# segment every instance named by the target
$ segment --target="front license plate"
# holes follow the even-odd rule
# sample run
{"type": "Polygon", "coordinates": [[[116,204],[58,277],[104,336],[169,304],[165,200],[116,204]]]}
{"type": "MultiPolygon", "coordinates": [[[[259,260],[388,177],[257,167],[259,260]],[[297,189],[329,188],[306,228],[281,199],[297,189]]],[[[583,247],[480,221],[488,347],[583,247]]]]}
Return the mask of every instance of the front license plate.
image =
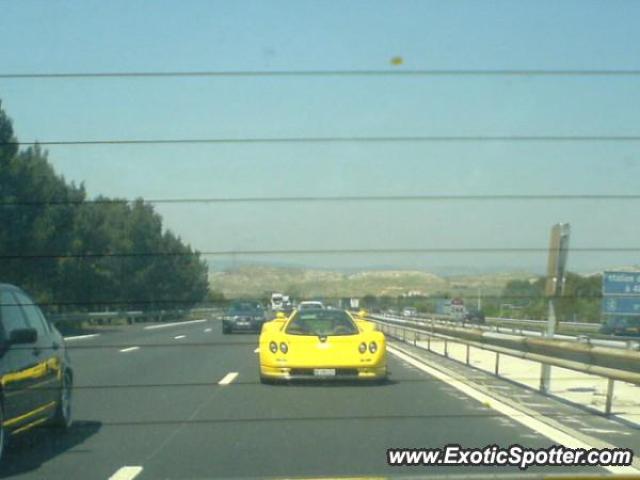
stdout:
{"type": "Polygon", "coordinates": [[[325,377],[332,377],[336,375],[336,370],[334,369],[314,369],[314,376],[325,377]]]}

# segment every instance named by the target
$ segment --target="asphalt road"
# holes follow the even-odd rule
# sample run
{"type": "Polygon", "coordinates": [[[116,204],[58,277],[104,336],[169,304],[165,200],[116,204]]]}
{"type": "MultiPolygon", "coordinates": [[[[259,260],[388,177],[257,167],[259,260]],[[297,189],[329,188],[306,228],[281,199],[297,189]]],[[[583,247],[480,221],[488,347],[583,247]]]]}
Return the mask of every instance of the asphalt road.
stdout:
{"type": "MultiPolygon", "coordinates": [[[[74,428],[63,436],[40,430],[17,437],[8,450],[1,478],[81,478],[86,479],[133,478],[138,469],[122,469],[127,466],[143,468],[135,478],[307,477],[481,473],[483,469],[458,466],[440,467],[389,467],[386,462],[386,450],[391,447],[439,447],[456,442],[466,447],[507,446],[516,443],[529,447],[550,447],[553,442],[426,373],[391,356],[389,362],[393,380],[384,385],[321,384],[269,386],[258,383],[257,334],[221,335],[219,322],[208,321],[151,329],[138,325],[68,342],[76,372],[74,428]]],[[[518,472],[514,469],[500,468],[500,472],[518,472]]],[[[555,472],[568,473],[568,469],[554,468],[555,472]]],[[[582,468],[578,471],[604,472],[582,468]]]]}

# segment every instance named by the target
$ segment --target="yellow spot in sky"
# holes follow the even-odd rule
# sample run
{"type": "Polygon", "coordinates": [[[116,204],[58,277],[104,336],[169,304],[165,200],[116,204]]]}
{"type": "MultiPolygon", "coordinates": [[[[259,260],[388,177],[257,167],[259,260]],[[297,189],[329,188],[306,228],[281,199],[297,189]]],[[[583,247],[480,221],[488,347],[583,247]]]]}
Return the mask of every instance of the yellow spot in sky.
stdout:
{"type": "Polygon", "coordinates": [[[395,66],[402,65],[404,62],[403,58],[400,56],[395,56],[391,58],[390,63],[395,66]]]}

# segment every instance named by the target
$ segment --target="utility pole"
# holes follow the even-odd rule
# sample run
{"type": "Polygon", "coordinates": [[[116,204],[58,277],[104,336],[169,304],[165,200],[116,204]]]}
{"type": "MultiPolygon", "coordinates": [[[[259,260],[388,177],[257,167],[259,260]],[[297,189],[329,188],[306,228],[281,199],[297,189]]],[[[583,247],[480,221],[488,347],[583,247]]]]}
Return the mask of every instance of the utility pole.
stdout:
{"type": "MultiPolygon", "coordinates": [[[[570,225],[567,223],[563,224],[557,224],[552,227],[550,243],[545,294],[548,299],[548,319],[545,337],[553,338],[557,328],[557,319],[555,311],[555,299],[563,294],[565,283],[566,264],[567,260],[570,234],[570,225]]],[[[541,368],[540,389],[542,393],[548,393],[550,388],[550,382],[551,366],[548,364],[542,364],[541,368]]]]}

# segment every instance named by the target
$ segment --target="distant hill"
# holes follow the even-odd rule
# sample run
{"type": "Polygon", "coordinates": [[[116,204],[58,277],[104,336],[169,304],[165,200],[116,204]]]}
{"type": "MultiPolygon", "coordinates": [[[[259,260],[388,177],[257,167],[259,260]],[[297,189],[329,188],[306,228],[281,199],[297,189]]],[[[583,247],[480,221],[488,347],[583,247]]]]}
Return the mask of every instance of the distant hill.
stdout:
{"type": "Polygon", "coordinates": [[[525,272],[505,273],[443,277],[428,272],[417,270],[369,270],[354,272],[345,272],[315,269],[258,265],[244,265],[210,274],[210,282],[212,290],[221,291],[227,298],[248,297],[259,297],[273,291],[280,291],[291,295],[295,298],[328,297],[361,297],[368,294],[379,296],[385,295],[396,296],[409,294],[414,295],[429,295],[446,292],[460,295],[476,293],[478,289],[482,289],[483,295],[499,293],[509,280],[531,278],[531,274],[525,272]]]}

